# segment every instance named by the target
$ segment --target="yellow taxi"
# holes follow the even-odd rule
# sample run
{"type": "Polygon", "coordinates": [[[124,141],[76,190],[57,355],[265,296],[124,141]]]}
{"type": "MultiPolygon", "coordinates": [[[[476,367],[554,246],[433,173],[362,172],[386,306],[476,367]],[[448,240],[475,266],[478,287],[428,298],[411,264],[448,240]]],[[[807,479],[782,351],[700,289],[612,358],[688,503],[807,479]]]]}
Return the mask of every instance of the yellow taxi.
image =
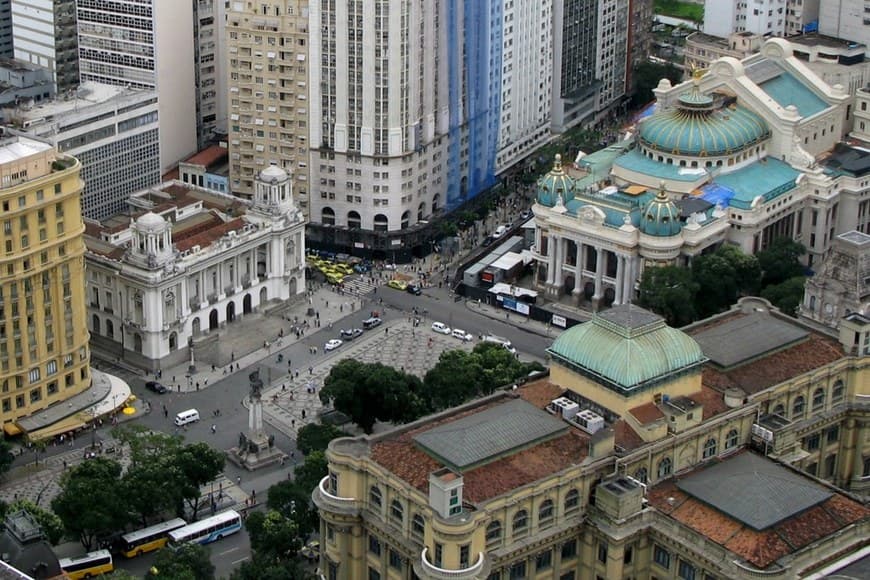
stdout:
{"type": "Polygon", "coordinates": [[[396,289],[401,291],[405,291],[408,285],[407,282],[397,279],[393,279],[388,282],[388,287],[396,289]]]}

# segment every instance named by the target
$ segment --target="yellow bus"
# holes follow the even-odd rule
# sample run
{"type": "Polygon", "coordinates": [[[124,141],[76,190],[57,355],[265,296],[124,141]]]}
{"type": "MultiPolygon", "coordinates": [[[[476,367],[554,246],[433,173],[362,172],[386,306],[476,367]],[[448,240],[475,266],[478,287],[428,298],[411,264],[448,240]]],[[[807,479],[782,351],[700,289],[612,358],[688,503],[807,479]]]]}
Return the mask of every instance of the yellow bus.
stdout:
{"type": "Polygon", "coordinates": [[[60,567],[67,575],[70,580],[76,580],[95,577],[112,572],[114,570],[112,557],[108,550],[97,550],[76,558],[64,558],[59,560],[60,567]]]}
{"type": "Polygon", "coordinates": [[[186,521],[180,518],[176,518],[171,520],[159,523],[152,526],[123,535],[121,539],[122,543],[121,552],[125,557],[130,558],[164,547],[168,541],[170,532],[181,528],[187,525],[186,521]]]}

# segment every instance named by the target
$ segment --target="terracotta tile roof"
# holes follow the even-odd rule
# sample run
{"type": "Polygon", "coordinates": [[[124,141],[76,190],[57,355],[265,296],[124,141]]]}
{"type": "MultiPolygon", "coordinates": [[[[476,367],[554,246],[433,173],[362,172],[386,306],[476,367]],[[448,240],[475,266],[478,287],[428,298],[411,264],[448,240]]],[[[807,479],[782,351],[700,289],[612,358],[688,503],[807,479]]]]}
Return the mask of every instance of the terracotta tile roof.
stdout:
{"type": "Polygon", "coordinates": [[[240,230],[245,226],[244,222],[240,217],[231,221],[210,227],[207,229],[178,241],[173,240],[176,246],[179,251],[184,251],[198,245],[202,247],[206,247],[219,239],[228,232],[233,231],[240,230]]]}
{"type": "Polygon", "coordinates": [[[565,393],[565,389],[555,384],[550,382],[548,378],[541,379],[527,383],[516,390],[520,397],[536,407],[543,409],[553,400],[560,397],[565,393]]]}
{"type": "Polygon", "coordinates": [[[212,145],[198,152],[184,161],[184,163],[199,165],[203,166],[207,168],[213,164],[223,159],[228,158],[229,153],[227,149],[218,145],[212,145]]]}
{"type": "Polygon", "coordinates": [[[633,450],[643,445],[644,441],[625,420],[621,419],[612,424],[614,432],[614,444],[628,451],[633,450]]]}
{"type": "Polygon", "coordinates": [[[85,235],[90,236],[96,238],[100,238],[102,232],[104,228],[101,224],[93,222],[89,220],[85,220],[85,235]]]}
{"type": "Polygon", "coordinates": [[[668,480],[649,489],[647,497],[651,506],[712,541],[726,548],[759,569],[765,569],[778,560],[851,524],[870,517],[870,510],[845,496],[836,493],[829,499],[768,529],[760,531],[753,530],[737,520],[698,500],[677,488],[674,480],[668,480]]]}
{"type": "Polygon", "coordinates": [[[653,402],[650,402],[633,408],[628,411],[642,426],[664,418],[664,414],[662,412],[653,402]]]}
{"type": "Polygon", "coordinates": [[[731,387],[738,387],[748,394],[754,394],[795,377],[834,362],[844,356],[840,345],[834,340],[812,332],[807,340],[793,346],[760,358],[729,370],[721,370],[708,363],[703,370],[702,380],[705,385],[721,391],[731,387]]]}
{"type": "MultiPolygon", "coordinates": [[[[573,427],[564,435],[519,451],[485,465],[464,471],[464,498],[472,502],[482,502],[543,478],[582,461],[588,454],[588,436],[573,427]]],[[[373,460],[409,484],[425,493],[428,488],[428,474],[444,466],[417,446],[412,439],[417,434],[479,412],[505,401],[498,398],[492,402],[430,422],[372,443],[370,456],[373,460]]],[[[537,381],[518,390],[518,392],[526,391],[526,396],[534,398],[549,396],[554,386],[547,381],[537,381]]]]}
{"type": "Polygon", "coordinates": [[[166,181],[177,179],[179,178],[179,171],[177,167],[172,169],[166,173],[162,175],[161,180],[166,181]]]}
{"type": "Polygon", "coordinates": [[[703,385],[700,391],[689,395],[689,398],[699,404],[703,405],[703,421],[729,410],[725,404],[723,394],[707,386],[703,385]]]}

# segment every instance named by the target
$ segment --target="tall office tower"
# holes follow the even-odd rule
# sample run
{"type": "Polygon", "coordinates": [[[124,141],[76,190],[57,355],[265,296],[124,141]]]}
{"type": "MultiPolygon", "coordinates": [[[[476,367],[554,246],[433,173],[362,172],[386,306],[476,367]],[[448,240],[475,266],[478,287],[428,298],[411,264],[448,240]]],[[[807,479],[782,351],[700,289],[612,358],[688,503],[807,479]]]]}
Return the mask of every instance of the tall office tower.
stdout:
{"type": "Polygon", "coordinates": [[[81,186],[80,165],[76,159],[58,154],[50,144],[23,137],[13,137],[0,141],[0,198],[3,226],[2,235],[3,251],[0,255],[0,379],[0,420],[5,423],[14,421],[85,390],[90,386],[88,340],[89,336],[85,320],[84,227],[80,207],[81,186]]]}
{"type": "Polygon", "coordinates": [[[230,191],[237,195],[249,198],[253,195],[254,179],[271,164],[283,168],[292,176],[295,198],[302,211],[308,214],[308,126],[309,122],[308,35],[308,0],[290,0],[253,3],[232,2],[227,15],[227,48],[229,63],[229,107],[230,191]]]}
{"type": "Polygon", "coordinates": [[[554,3],[553,48],[553,84],[551,104],[553,131],[561,132],[585,119],[594,113],[596,106],[596,96],[600,85],[596,72],[598,41],[598,0],[567,0],[554,3]]]}
{"type": "Polygon", "coordinates": [[[626,84],[628,93],[632,91],[632,71],[636,65],[648,61],[652,45],[652,28],[650,23],[654,20],[653,0],[629,0],[628,52],[629,56],[626,84]]]}
{"type": "Polygon", "coordinates": [[[11,0],[0,0],[0,58],[11,58],[14,56],[13,47],[11,9],[11,0]]]}
{"type": "Polygon", "coordinates": [[[11,0],[11,14],[14,57],[47,68],[52,74],[59,94],[76,88],[79,83],[78,50],[76,15],[76,0],[11,0]]]}
{"type": "Polygon", "coordinates": [[[786,32],[786,20],[787,4],[786,0],[755,0],[751,2],[744,0],[715,0],[705,2],[704,26],[703,33],[727,39],[733,32],[748,32],[760,35],[784,36],[786,32]]]}
{"type": "Polygon", "coordinates": [[[196,80],[195,84],[196,96],[197,141],[199,149],[205,148],[216,136],[226,135],[227,129],[227,78],[226,69],[227,63],[226,40],[226,3],[222,0],[197,0],[194,4],[194,53],[196,80]]]}
{"type": "Polygon", "coordinates": [[[386,256],[413,251],[429,241],[415,226],[471,198],[496,182],[496,175],[548,137],[552,75],[552,0],[503,2],[396,0],[326,0],[310,4],[309,20],[310,38],[310,91],[311,197],[309,241],[350,248],[386,256]]]}
{"type": "Polygon", "coordinates": [[[81,82],[89,81],[135,88],[157,90],[160,131],[160,168],[165,172],[197,149],[193,10],[191,2],[175,0],[78,0],[77,5],[81,82]]]}
{"type": "Polygon", "coordinates": [[[622,97],[627,92],[625,87],[628,56],[629,26],[629,0],[600,0],[598,8],[599,12],[598,23],[598,39],[596,69],[596,76],[602,84],[598,90],[596,110],[600,111],[605,109],[622,97]]]}

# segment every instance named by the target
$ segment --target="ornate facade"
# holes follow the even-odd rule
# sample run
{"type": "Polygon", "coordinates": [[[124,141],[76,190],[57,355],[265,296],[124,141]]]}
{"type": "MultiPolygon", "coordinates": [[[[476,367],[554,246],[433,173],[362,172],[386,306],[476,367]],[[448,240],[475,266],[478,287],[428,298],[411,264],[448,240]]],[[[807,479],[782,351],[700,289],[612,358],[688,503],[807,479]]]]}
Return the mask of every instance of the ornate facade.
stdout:
{"type": "Polygon", "coordinates": [[[291,179],[285,171],[272,165],[261,172],[255,182],[253,200],[249,201],[175,181],[132,197],[129,204],[139,210],[134,217],[118,216],[101,224],[87,223],[89,316],[92,339],[135,364],[154,369],[186,360],[190,355],[188,347],[191,341],[265,305],[268,301],[285,300],[305,291],[305,260],[304,219],[293,198],[291,179]]]}
{"type": "Polygon", "coordinates": [[[851,313],[857,313],[870,317],[870,235],[857,231],[852,231],[836,236],[830,253],[815,276],[807,280],[803,302],[800,307],[800,316],[835,328],[839,319],[851,313]]]}
{"type": "Polygon", "coordinates": [[[870,491],[870,424],[863,401],[869,393],[870,351],[856,350],[853,341],[870,338],[870,320],[844,320],[840,340],[779,314],[761,299],[746,299],[733,310],[682,330],[668,328],[660,317],[632,305],[614,307],[563,333],[549,350],[553,362],[549,376],[378,435],[334,440],[328,449],[329,473],[312,494],[321,516],[322,571],[326,578],[536,579],[625,578],[796,578],[848,559],[865,545],[870,528],[870,510],[834,486],[865,495],[870,491]]]}
{"type": "Polygon", "coordinates": [[[552,171],[540,180],[535,207],[537,285],[554,296],[565,294],[597,304],[618,304],[630,301],[636,284],[646,267],[670,264],[687,265],[693,257],[726,242],[736,244],[747,254],[762,250],[778,237],[789,236],[806,245],[810,268],[828,252],[836,234],[858,228],[861,217],[859,210],[870,192],[866,180],[827,164],[831,153],[849,129],[852,113],[848,95],[839,85],[827,86],[793,55],[791,45],[783,39],[767,40],[760,53],[739,61],[728,56],[713,63],[707,72],[673,88],[666,79],[656,88],[657,110],[640,124],[627,140],[577,160],[570,168],[557,161],[552,171]]]}

